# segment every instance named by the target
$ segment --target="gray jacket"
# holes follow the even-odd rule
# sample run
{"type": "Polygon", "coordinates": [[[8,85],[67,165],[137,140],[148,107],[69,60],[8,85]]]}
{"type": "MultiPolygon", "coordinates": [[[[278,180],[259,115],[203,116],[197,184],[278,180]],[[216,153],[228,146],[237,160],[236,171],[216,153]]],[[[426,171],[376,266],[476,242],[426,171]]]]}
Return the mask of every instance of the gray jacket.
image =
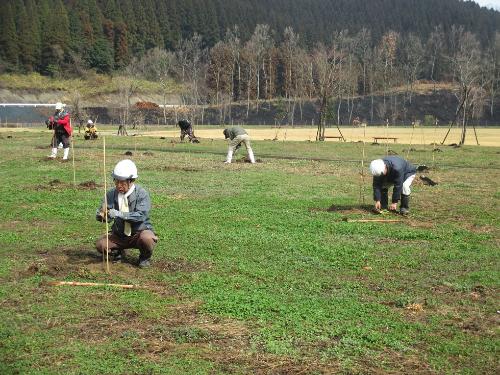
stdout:
{"type": "MultiPolygon", "coordinates": [[[[140,231],[148,229],[153,230],[149,217],[149,215],[151,208],[151,203],[149,193],[139,185],[135,184],[135,190],[128,196],[129,212],[124,214],[124,218],[115,218],[112,227],[113,234],[124,237],[124,225],[125,221],[131,223],[132,235],[140,231]]],[[[119,194],[115,187],[107,192],[107,197],[108,209],[114,209],[119,210],[118,195],[119,194]]],[[[95,218],[99,221],[104,221],[98,213],[95,218]]],[[[104,198],[101,203],[101,208],[104,204],[104,198]]]]}
{"type": "Polygon", "coordinates": [[[242,128],[238,126],[236,126],[234,127],[224,129],[223,134],[224,132],[225,139],[228,139],[233,140],[236,136],[240,135],[244,135],[248,133],[242,128]]]}
{"type": "Polygon", "coordinates": [[[392,197],[392,203],[396,203],[400,200],[402,191],[403,183],[407,178],[416,173],[416,167],[401,157],[395,156],[388,156],[382,159],[388,170],[386,175],[376,176],[373,177],[373,192],[375,201],[381,201],[381,191],[388,185],[394,185],[392,197]]]}

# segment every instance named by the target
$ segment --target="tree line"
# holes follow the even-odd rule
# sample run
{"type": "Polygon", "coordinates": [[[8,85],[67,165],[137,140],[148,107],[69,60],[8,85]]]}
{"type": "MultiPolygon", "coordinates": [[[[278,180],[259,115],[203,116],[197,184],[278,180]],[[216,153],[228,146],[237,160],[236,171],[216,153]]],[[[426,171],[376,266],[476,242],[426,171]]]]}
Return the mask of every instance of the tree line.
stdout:
{"type": "MultiPolygon", "coordinates": [[[[274,1],[247,0],[240,4],[248,20],[223,0],[192,1],[156,0],[73,0],[7,0],[1,3],[0,65],[4,71],[39,71],[46,74],[84,74],[89,69],[114,75],[125,104],[121,117],[123,123],[127,123],[131,105],[130,99],[138,88],[137,78],[145,78],[159,83],[165,99],[170,92],[172,80],[181,83],[183,103],[196,105],[211,104],[219,108],[221,124],[231,117],[231,102],[245,102],[248,114],[251,106],[258,111],[262,103],[273,101],[280,107],[278,122],[293,123],[296,110],[304,99],[317,100],[319,117],[318,138],[324,137],[324,126],[329,119],[340,124],[340,110],[348,110],[350,123],[356,96],[368,96],[373,98],[368,120],[383,119],[393,122],[405,116],[406,107],[411,104],[414,84],[417,80],[454,82],[458,86],[455,122],[461,121],[465,129],[468,119],[481,115],[486,109],[492,115],[500,77],[500,35],[490,21],[498,19],[499,12],[486,11],[471,3],[452,0],[430,1],[425,0],[319,1],[274,1]],[[337,24],[348,15],[362,19],[368,10],[379,22],[393,20],[394,28],[360,27],[356,21],[352,29],[333,29],[326,37],[306,30],[304,35],[291,26],[280,28],[290,14],[300,14],[302,19],[315,21],[314,30],[324,32],[321,19],[335,11],[337,24]],[[443,11],[443,23],[438,23],[424,32],[412,31],[412,25],[401,12],[401,3],[406,5],[418,23],[419,10],[425,9],[429,18],[438,13],[436,7],[443,11]],[[265,9],[278,20],[271,24],[257,23],[251,32],[247,31],[251,17],[262,16],[265,9]],[[445,11],[457,7],[455,24],[449,24],[445,11]],[[220,24],[229,25],[235,21],[238,26],[228,26],[221,36],[220,24]],[[402,103],[397,100],[396,89],[405,93],[402,103]],[[374,95],[383,95],[382,103],[374,104],[374,95]],[[469,29],[459,23],[466,19],[469,29]],[[482,17],[467,19],[473,14],[482,17]],[[275,11],[280,5],[283,12],[275,11]]],[[[191,116],[204,116],[202,111],[191,116]]],[[[301,21],[298,30],[305,30],[301,21]]]]}
{"type": "Polygon", "coordinates": [[[226,30],[238,25],[240,37],[245,41],[251,37],[257,24],[268,24],[276,42],[282,42],[285,28],[292,27],[301,37],[302,46],[309,49],[319,43],[331,43],[335,32],[348,29],[355,34],[365,28],[369,30],[374,44],[390,29],[400,34],[414,34],[423,40],[428,38],[435,26],[440,25],[446,34],[450,32],[453,25],[462,26],[477,37],[482,46],[490,44],[500,24],[500,13],[482,8],[472,1],[449,0],[224,0],[4,0],[0,2],[0,71],[30,72],[34,71],[49,75],[66,74],[82,74],[85,69],[93,69],[100,73],[110,73],[124,68],[135,57],[140,57],[153,48],[176,50],[184,40],[192,38],[195,33],[203,36],[202,46],[210,48],[225,37],[226,30]]]}

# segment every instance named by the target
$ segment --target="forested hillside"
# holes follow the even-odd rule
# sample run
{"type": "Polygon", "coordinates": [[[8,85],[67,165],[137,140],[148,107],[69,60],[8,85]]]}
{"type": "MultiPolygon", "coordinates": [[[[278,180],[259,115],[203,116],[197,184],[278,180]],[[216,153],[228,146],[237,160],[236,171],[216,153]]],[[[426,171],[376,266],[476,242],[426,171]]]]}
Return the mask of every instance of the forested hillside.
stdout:
{"type": "Polygon", "coordinates": [[[211,47],[225,36],[226,30],[238,25],[240,37],[245,40],[251,36],[257,24],[268,24],[277,41],[282,40],[285,27],[291,27],[300,36],[303,47],[311,48],[317,42],[330,43],[334,31],[347,30],[354,34],[364,28],[370,31],[372,40],[377,41],[389,30],[404,34],[412,33],[425,40],[436,26],[441,26],[444,33],[448,33],[453,25],[462,27],[476,35],[483,46],[489,44],[500,25],[500,13],[485,9],[470,1],[449,0],[207,0],[2,0],[0,7],[0,70],[26,72],[35,70],[48,75],[70,70],[78,73],[80,69],[93,68],[102,73],[125,67],[134,56],[141,56],[149,49],[156,47],[173,50],[179,47],[181,40],[190,38],[196,33],[201,34],[203,47],[211,47]]]}

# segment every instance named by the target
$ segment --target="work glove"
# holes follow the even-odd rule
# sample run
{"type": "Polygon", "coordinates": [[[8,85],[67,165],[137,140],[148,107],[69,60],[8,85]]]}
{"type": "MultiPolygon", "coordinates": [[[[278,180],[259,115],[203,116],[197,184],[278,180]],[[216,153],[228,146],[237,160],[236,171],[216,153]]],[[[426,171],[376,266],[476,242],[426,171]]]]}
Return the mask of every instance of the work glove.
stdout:
{"type": "Polygon", "coordinates": [[[111,209],[109,210],[108,211],[108,217],[111,219],[119,218],[123,218],[123,213],[120,211],[115,209],[111,209]]]}

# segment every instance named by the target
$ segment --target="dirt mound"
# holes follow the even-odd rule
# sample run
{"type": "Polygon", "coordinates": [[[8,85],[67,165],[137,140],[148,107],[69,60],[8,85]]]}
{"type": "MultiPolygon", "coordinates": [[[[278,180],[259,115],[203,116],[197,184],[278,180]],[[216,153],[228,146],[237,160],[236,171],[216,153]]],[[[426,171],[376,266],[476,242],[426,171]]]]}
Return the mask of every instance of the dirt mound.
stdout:
{"type": "Polygon", "coordinates": [[[51,186],[59,186],[63,185],[63,181],[62,183],[59,179],[55,179],[51,181],[48,184],[51,186]]]}
{"type": "Polygon", "coordinates": [[[103,185],[98,185],[95,181],[91,180],[90,181],[86,181],[79,184],[79,187],[82,188],[90,190],[94,190],[103,185]]]}
{"type": "MultiPolygon", "coordinates": [[[[234,161],[237,163],[251,163],[250,159],[246,156],[246,157],[241,158],[237,160],[234,161]]],[[[262,163],[262,159],[257,158],[256,160],[255,158],[255,162],[258,163],[262,163]]]]}
{"type": "Polygon", "coordinates": [[[127,151],[123,154],[127,156],[131,156],[134,154],[130,151],[127,151]]]}
{"type": "Polygon", "coordinates": [[[163,171],[176,171],[195,172],[199,172],[203,170],[201,169],[200,169],[189,167],[170,166],[163,166],[165,167],[160,167],[160,170],[163,171]]]}

